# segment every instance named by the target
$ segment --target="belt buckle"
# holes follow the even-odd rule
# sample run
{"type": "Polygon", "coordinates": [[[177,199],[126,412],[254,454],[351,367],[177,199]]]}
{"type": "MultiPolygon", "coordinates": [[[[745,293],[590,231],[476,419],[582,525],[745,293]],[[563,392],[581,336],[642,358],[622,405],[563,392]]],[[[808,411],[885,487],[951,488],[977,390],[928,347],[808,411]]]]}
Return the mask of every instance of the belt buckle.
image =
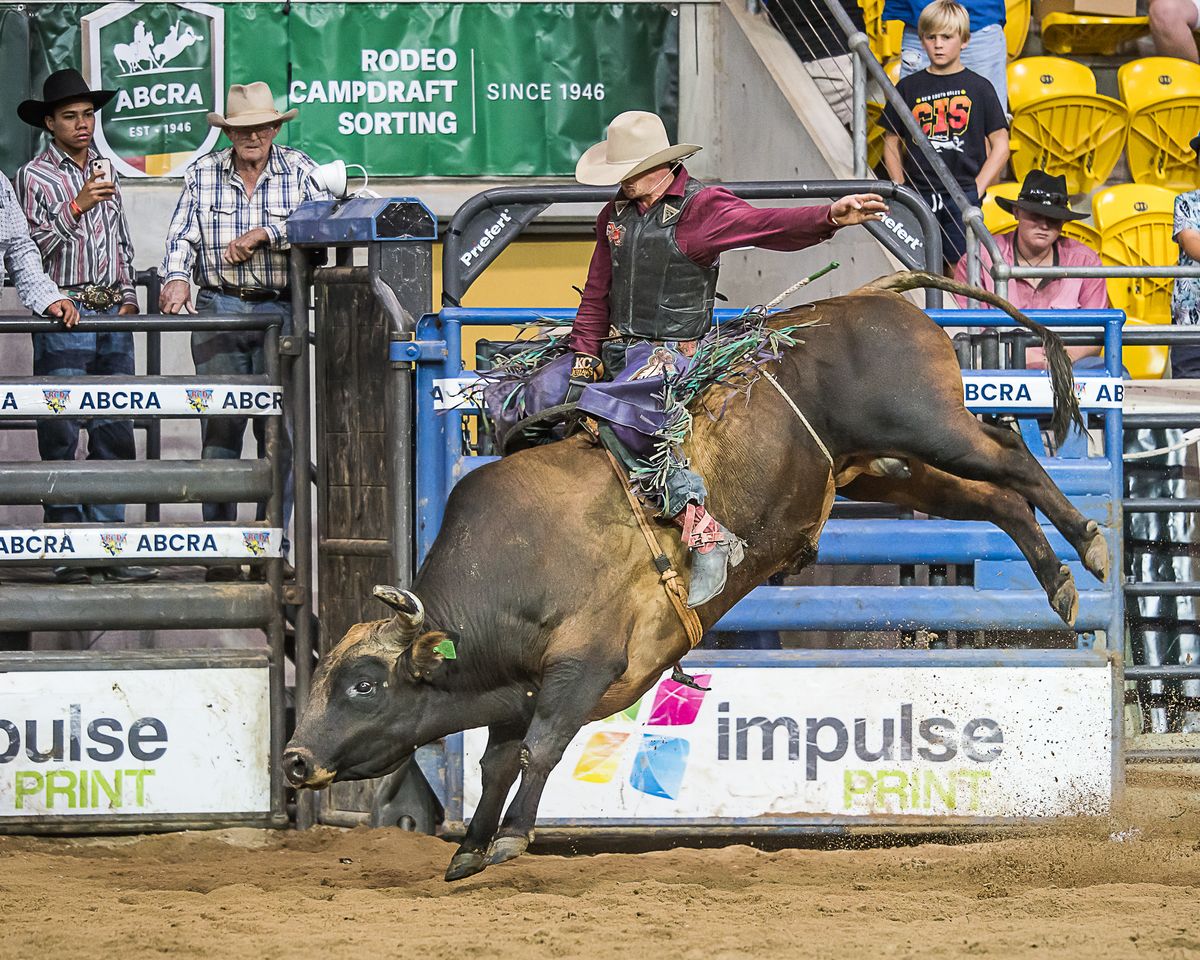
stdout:
{"type": "Polygon", "coordinates": [[[110,288],[95,284],[85,284],[80,299],[81,304],[87,309],[96,310],[108,309],[112,304],[112,292],[110,288]]]}

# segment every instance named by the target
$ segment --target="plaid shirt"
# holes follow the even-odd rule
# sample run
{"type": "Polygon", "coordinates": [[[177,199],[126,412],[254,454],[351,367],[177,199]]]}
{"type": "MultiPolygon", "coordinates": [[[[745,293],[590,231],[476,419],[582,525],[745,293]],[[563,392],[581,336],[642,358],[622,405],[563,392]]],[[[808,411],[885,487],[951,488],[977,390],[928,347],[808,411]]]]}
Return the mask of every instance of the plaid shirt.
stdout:
{"type": "Polygon", "coordinates": [[[164,281],[194,278],[201,287],[227,285],[284,290],[289,283],[285,219],[304,201],[330,199],[330,195],[313,184],[308,176],[317,167],[313,160],[301,151],[273,144],[264,170],[251,196],[247,197],[245,187],[234,166],[232,148],[209,154],[192,163],[185,172],[183,190],[170,225],[163,268],[164,281]],[[268,244],[256,248],[248,261],[235,265],[225,264],[221,257],[229,243],[246,232],[261,226],[271,238],[268,244]]]}
{"type": "Polygon", "coordinates": [[[6,270],[12,274],[20,300],[34,313],[43,315],[50,304],[64,298],[55,285],[43,270],[41,256],[30,236],[27,222],[8,179],[0,174],[0,285],[3,281],[6,270]]]}
{"type": "MultiPolygon", "coordinates": [[[[94,283],[106,286],[120,285],[123,304],[138,305],[134,284],[133,257],[134,251],[118,184],[114,201],[104,201],[86,211],[78,222],[70,210],[70,203],[84,187],[86,171],[52,142],[45,151],[19,169],[15,183],[17,196],[28,222],[31,236],[41,252],[47,274],[61,286],[68,287],[94,283]]],[[[88,162],[99,154],[91,147],[87,158],[88,162]]]]}

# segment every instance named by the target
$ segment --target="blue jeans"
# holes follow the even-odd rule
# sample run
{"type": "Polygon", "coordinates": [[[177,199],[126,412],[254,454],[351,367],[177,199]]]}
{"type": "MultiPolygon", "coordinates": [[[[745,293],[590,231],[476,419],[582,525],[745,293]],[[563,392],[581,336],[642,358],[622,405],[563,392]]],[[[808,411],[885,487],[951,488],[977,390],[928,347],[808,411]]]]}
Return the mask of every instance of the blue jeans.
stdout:
{"type": "MultiPolygon", "coordinates": [[[[191,337],[191,349],[196,371],[200,375],[249,375],[265,373],[264,330],[239,330],[235,331],[195,331],[191,337]]],[[[202,459],[240,459],[247,420],[245,417],[212,417],[201,419],[202,459]]],[[[277,314],[284,317],[283,333],[291,331],[291,304],[286,301],[248,303],[236,297],[202,290],[197,296],[196,309],[199,314],[277,314]]],[[[291,466],[291,423],[285,407],[284,428],[280,434],[280,458],[283,469],[283,527],[282,548],[285,559],[290,549],[288,534],[294,504],[294,478],[291,466]]],[[[234,503],[203,503],[202,512],[205,521],[237,521],[238,504],[234,503]]],[[[252,426],[259,458],[265,457],[266,417],[255,417],[252,426]]],[[[260,521],[266,519],[266,503],[258,503],[255,518],[260,521]]]]}
{"type": "MultiPolygon", "coordinates": [[[[962,50],[960,59],[963,66],[988,79],[995,89],[1004,112],[1009,113],[1007,93],[1007,49],[1003,25],[993,24],[971,34],[970,41],[962,50]]],[[[901,78],[928,67],[929,61],[915,29],[906,25],[903,34],[901,56],[901,78]]]]}
{"type": "MultiPolygon", "coordinates": [[[[33,375],[71,379],[84,376],[132,376],[134,372],[133,334],[126,332],[71,331],[33,334],[33,375]]],[[[132,420],[89,419],[88,426],[88,460],[132,460],[136,456],[132,420]]],[[[81,421],[48,417],[37,420],[38,453],[43,461],[75,460],[81,421]]],[[[124,504],[62,504],[44,506],[45,523],[72,523],[87,522],[111,524],[124,522],[124,504]]],[[[80,307],[81,315],[112,315],[118,313],[119,305],[100,311],[80,307]]]]}

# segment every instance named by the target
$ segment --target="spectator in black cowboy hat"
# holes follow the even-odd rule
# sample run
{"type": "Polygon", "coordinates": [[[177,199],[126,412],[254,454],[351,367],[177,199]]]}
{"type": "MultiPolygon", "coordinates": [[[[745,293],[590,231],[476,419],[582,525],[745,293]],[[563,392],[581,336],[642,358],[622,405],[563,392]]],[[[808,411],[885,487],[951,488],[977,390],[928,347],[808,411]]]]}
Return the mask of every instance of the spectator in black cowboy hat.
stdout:
{"type": "MultiPolygon", "coordinates": [[[[1065,178],[1033,169],[1026,175],[1016,201],[997,196],[996,204],[1017,219],[1015,231],[995,237],[1002,259],[1011,266],[1064,267],[1100,266],[1100,256],[1081,242],[1061,235],[1064,223],[1087,218],[1087,214],[1072,210],[1069,205],[1065,178]]],[[[1101,277],[1064,277],[1060,278],[1014,278],[1009,281],[1007,299],[1019,309],[1107,309],[1109,304],[1105,279],[1101,277]]],[[[981,247],[981,286],[990,291],[994,288],[990,272],[991,260],[986,248],[981,247]]],[[[1073,360],[1100,355],[1100,346],[1079,346],[1067,348],[1073,360]]],[[[1030,347],[1025,361],[1030,368],[1045,367],[1044,351],[1039,347],[1030,347]]],[[[955,277],[965,282],[967,271],[967,258],[963,257],[956,266],[955,277]]],[[[966,306],[966,298],[956,296],[961,306],[966,306]]]]}
{"type": "MultiPolygon", "coordinates": [[[[93,143],[96,112],[114,96],[116,91],[90,90],[76,69],[53,72],[44,82],[42,100],[27,99],[16,108],[21,120],[51,135],[48,147],[17,171],[16,192],[47,273],[73,299],[83,315],[137,314],[138,303],[133,283],[133,248],[118,185],[110,163],[102,161],[93,143]]],[[[91,331],[72,328],[59,332],[33,334],[33,375],[66,378],[85,375],[132,377],[135,371],[132,333],[91,331]]],[[[88,459],[129,460],[136,458],[132,421],[95,419],[88,422],[88,459]]],[[[72,460],[75,456],[81,422],[53,417],[37,421],[39,451],[43,460],[72,460]]],[[[120,525],[125,520],[123,504],[45,505],[44,516],[46,523],[89,522],[120,525]]],[[[158,576],[155,569],[133,566],[109,566],[95,570],[106,579],[119,582],[142,581],[158,576]]],[[[61,582],[80,583],[90,580],[87,569],[60,565],[54,573],[61,582]]]]}

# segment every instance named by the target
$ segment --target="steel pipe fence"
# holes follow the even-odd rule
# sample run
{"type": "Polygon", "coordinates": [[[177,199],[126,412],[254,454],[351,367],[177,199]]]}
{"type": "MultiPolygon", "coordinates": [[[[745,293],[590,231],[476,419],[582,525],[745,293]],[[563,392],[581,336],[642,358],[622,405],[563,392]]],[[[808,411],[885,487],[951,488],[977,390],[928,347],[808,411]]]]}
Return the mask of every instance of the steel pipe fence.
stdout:
{"type": "MultiPolygon", "coordinates": [[[[282,500],[284,472],[295,467],[280,461],[284,415],[291,414],[297,463],[303,461],[305,479],[309,455],[307,377],[307,303],[293,304],[295,333],[281,337],[282,317],[270,315],[89,316],[82,321],[88,331],[127,331],[147,334],[147,375],[138,377],[0,378],[0,417],[27,425],[52,416],[75,420],[137,419],[147,431],[147,461],[0,462],[0,505],[146,502],[148,510],[145,524],[43,524],[29,528],[0,528],[0,568],[59,564],[96,568],[131,562],[155,565],[185,565],[225,560],[265,571],[262,583],[110,583],[82,585],[0,581],[0,631],[79,630],[261,629],[266,634],[269,709],[270,813],[233,819],[275,826],[287,824],[285,785],[278,771],[286,724],[284,678],[287,605],[298,609],[296,637],[301,650],[309,634],[307,545],[312,542],[312,522],[302,484],[296,511],[297,581],[285,588],[280,543],[283,532],[282,500]],[[161,375],[161,332],[263,331],[265,374],[239,377],[178,377],[161,375]],[[162,419],[227,416],[265,417],[265,457],[255,460],[162,460],[158,426],[162,419]],[[265,521],[164,526],[157,522],[157,504],[266,501],[265,521]]],[[[34,317],[0,316],[0,335],[62,332],[61,323],[34,317]]],[[[182,822],[178,817],[134,817],[129,820],[105,820],[105,829],[144,828],[182,822]]],[[[32,827],[25,817],[14,821],[13,829],[78,829],[79,819],[49,815],[32,827]]],[[[156,666],[188,666],[196,657],[166,651],[147,654],[156,666]]],[[[189,824],[224,820],[216,815],[185,818],[189,824]]],[[[86,669],[87,656],[80,656],[77,669],[86,669]]],[[[151,276],[151,303],[158,301],[151,276]]]]}

